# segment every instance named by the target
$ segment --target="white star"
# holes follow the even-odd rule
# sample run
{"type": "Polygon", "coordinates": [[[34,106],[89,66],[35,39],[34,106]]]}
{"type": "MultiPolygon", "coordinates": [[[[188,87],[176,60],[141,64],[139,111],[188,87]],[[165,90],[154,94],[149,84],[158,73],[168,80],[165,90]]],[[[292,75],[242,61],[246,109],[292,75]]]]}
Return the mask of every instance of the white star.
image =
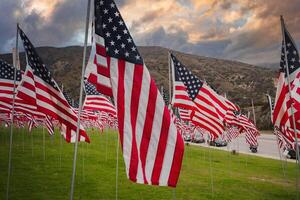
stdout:
{"type": "Polygon", "coordinates": [[[114,26],[113,29],[113,31],[117,31],[117,27],[114,26]]]}
{"type": "Polygon", "coordinates": [[[121,45],[122,48],[125,48],[126,45],[123,43],[121,45]]]}
{"type": "Polygon", "coordinates": [[[107,37],[110,37],[111,35],[108,31],[106,34],[107,37]]]}
{"type": "Polygon", "coordinates": [[[105,29],[107,25],[105,24],[102,25],[103,29],[105,29]]]}
{"type": "Polygon", "coordinates": [[[123,25],[124,23],[121,19],[119,22],[119,25],[123,25]]]}
{"type": "Polygon", "coordinates": [[[136,55],[136,59],[139,60],[140,58],[140,56],[138,55],[136,55]]]}
{"type": "Polygon", "coordinates": [[[116,44],[114,43],[116,42],[112,41],[110,42],[111,46],[114,46],[116,44]]]}
{"type": "Polygon", "coordinates": [[[134,47],[131,48],[132,51],[136,51],[136,48],[134,47]]]}
{"type": "Polygon", "coordinates": [[[114,3],[111,3],[110,7],[111,5],[111,8],[113,8],[115,7],[114,3]]]}
{"type": "Polygon", "coordinates": [[[294,50],[293,53],[295,56],[297,54],[296,50],[294,50]]]}
{"type": "Polygon", "coordinates": [[[119,54],[119,50],[115,49],[114,53],[115,51],[115,54],[119,54]]]}
{"type": "Polygon", "coordinates": [[[292,45],[289,43],[286,45],[289,47],[292,45]]]}
{"type": "Polygon", "coordinates": [[[297,60],[294,58],[292,58],[291,61],[294,62],[297,60]]]}
{"type": "Polygon", "coordinates": [[[114,13],[116,17],[119,17],[120,14],[117,12],[114,13]]]}
{"type": "Polygon", "coordinates": [[[101,0],[100,3],[100,5],[103,5],[105,3],[101,0]]]}
{"type": "Polygon", "coordinates": [[[121,38],[121,36],[119,35],[117,35],[117,40],[120,40],[121,38]]]}
{"type": "Polygon", "coordinates": [[[109,19],[108,19],[109,24],[110,23],[114,20],[110,17],[109,19]]]}
{"type": "Polygon", "coordinates": [[[104,9],[104,14],[107,14],[108,12],[108,10],[106,9],[104,9]]]}
{"type": "Polygon", "coordinates": [[[128,32],[125,28],[123,31],[124,34],[128,34],[128,32]]]}
{"type": "Polygon", "coordinates": [[[129,53],[127,51],[125,54],[126,57],[129,57],[129,53]]]}
{"type": "Polygon", "coordinates": [[[131,43],[133,41],[131,40],[133,39],[129,38],[127,39],[128,43],[131,43]]]}
{"type": "Polygon", "coordinates": [[[291,69],[294,69],[294,65],[291,65],[291,69]]]}

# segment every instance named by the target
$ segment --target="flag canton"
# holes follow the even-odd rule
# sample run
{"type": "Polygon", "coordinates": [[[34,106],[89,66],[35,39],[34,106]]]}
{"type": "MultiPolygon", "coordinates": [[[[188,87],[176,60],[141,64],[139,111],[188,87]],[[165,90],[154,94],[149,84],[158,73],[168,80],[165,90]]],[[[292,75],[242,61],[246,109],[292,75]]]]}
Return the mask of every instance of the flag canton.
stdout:
{"type": "Polygon", "coordinates": [[[73,107],[72,104],[73,106],[73,102],[72,99],[66,91],[63,91],[63,94],[68,103],[68,104],[73,107]]]}
{"type": "Polygon", "coordinates": [[[194,100],[203,84],[203,83],[200,79],[195,76],[181,63],[180,62],[175,56],[171,54],[171,58],[174,64],[174,67],[175,81],[181,81],[186,86],[189,97],[194,100]]]}
{"type": "Polygon", "coordinates": [[[99,93],[94,85],[86,81],[85,82],[85,89],[86,95],[100,95],[100,93],[99,93]]]}
{"type": "Polygon", "coordinates": [[[298,53],[297,49],[293,40],[287,30],[285,28],[284,32],[285,42],[286,45],[284,47],[284,42],[282,42],[282,49],[280,65],[281,68],[280,71],[285,73],[287,77],[287,72],[284,71],[288,68],[286,68],[286,60],[284,59],[287,57],[287,63],[289,67],[289,74],[292,74],[300,68],[299,54],[298,53]],[[285,47],[286,49],[286,57],[285,56],[285,47]]]}
{"type": "MultiPolygon", "coordinates": [[[[0,60],[0,78],[3,79],[14,80],[14,72],[15,68],[10,65],[6,62],[2,60],[0,60]]],[[[21,81],[21,72],[22,71],[18,70],[16,72],[16,81],[21,81]]]]}
{"type": "Polygon", "coordinates": [[[37,76],[50,85],[55,89],[58,90],[58,88],[55,82],[52,77],[50,72],[47,68],[43,63],[41,59],[37,53],[34,47],[28,38],[23,31],[19,28],[20,36],[23,42],[24,47],[27,59],[27,63],[33,70],[34,75],[36,75],[37,76]]]}
{"type": "Polygon", "coordinates": [[[107,54],[111,57],[122,59],[135,64],[143,64],[143,61],[134,42],[118,9],[114,1],[110,0],[95,0],[95,33],[103,37],[105,41],[105,45],[107,54]]]}

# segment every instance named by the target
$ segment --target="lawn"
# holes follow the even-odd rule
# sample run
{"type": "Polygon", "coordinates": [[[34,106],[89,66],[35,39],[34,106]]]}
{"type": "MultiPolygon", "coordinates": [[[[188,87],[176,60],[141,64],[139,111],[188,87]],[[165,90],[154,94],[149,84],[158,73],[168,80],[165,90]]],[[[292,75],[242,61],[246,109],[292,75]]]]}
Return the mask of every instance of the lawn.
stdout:
{"type": "MultiPolygon", "coordinates": [[[[228,152],[193,146],[186,146],[182,169],[177,189],[141,185],[130,182],[126,177],[122,155],[119,150],[118,199],[148,199],[154,200],[173,199],[180,200],[194,199],[251,200],[283,200],[296,199],[296,166],[292,163],[286,163],[286,173],[284,177],[281,161],[246,155],[232,155],[228,152]]],[[[56,199],[69,199],[74,145],[62,142],[57,132],[52,138],[43,129],[34,129],[31,135],[24,129],[15,129],[13,137],[13,144],[12,171],[10,189],[10,199],[56,199]],[[42,142],[45,141],[45,150],[42,142]]],[[[75,199],[116,199],[116,177],[117,133],[113,131],[106,131],[102,134],[90,130],[89,135],[91,139],[91,144],[79,143],[75,193],[75,199]]],[[[9,129],[0,127],[0,198],[5,200],[8,162],[9,129]]]]}

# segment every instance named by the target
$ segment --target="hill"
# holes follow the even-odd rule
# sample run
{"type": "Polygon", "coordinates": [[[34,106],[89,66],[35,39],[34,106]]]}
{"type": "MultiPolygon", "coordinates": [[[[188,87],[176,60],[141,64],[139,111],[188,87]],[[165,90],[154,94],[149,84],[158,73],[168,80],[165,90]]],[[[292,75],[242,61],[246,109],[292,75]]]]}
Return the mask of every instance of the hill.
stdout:
{"type": "MultiPolygon", "coordinates": [[[[243,107],[249,107],[252,97],[255,105],[259,106],[263,109],[268,109],[265,94],[266,92],[275,97],[275,91],[274,82],[276,75],[276,70],[272,69],[255,66],[239,62],[199,56],[174,51],[173,53],[195,74],[200,78],[206,81],[221,94],[225,93],[229,99],[243,107]]],[[[82,56],[83,48],[79,46],[71,46],[62,48],[46,47],[39,47],[37,50],[44,62],[51,70],[55,79],[59,84],[63,84],[65,89],[69,92],[72,97],[78,98],[81,72],[82,56]]],[[[158,86],[163,86],[168,90],[168,49],[160,47],[139,47],[139,50],[143,57],[146,64],[158,86]]],[[[12,64],[12,58],[11,54],[2,54],[0,58],[12,64]]],[[[25,67],[25,57],[23,52],[20,56],[21,62],[21,66],[25,67]]],[[[266,113],[266,110],[261,110],[257,109],[257,118],[261,118],[259,113],[266,113]]],[[[266,126],[266,122],[258,125],[263,128],[261,125],[266,126]]],[[[267,127],[271,124],[268,121],[267,127]]],[[[264,117],[266,120],[271,118],[264,117]]]]}

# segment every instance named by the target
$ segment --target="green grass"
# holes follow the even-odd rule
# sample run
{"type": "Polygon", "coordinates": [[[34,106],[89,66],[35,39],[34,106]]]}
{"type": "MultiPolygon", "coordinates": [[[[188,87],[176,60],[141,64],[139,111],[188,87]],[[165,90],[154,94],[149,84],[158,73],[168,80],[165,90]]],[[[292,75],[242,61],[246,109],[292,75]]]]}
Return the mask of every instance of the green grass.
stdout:
{"type": "MultiPolygon", "coordinates": [[[[232,155],[227,152],[192,146],[186,146],[184,160],[178,185],[176,190],[170,188],[140,185],[130,182],[126,177],[121,151],[119,155],[119,170],[118,193],[119,199],[147,199],[152,200],[173,199],[175,194],[177,200],[195,199],[250,200],[267,200],[296,199],[296,189],[295,184],[296,166],[292,163],[286,164],[286,176],[283,175],[280,161],[244,155],[232,155]]],[[[13,137],[13,144],[12,171],[10,189],[10,199],[68,199],[69,195],[72,169],[73,153],[73,145],[63,142],[62,150],[60,144],[60,138],[58,134],[51,138],[45,131],[45,161],[43,150],[43,136],[42,129],[33,129],[33,136],[24,129],[15,131],[13,137]],[[60,151],[62,156],[60,161],[60,151]]],[[[79,145],[75,192],[75,199],[115,199],[116,171],[116,152],[117,136],[116,132],[108,131],[103,135],[89,130],[91,144],[82,143],[79,145]]],[[[0,128],[0,199],[5,199],[8,161],[9,129],[0,128]]]]}

